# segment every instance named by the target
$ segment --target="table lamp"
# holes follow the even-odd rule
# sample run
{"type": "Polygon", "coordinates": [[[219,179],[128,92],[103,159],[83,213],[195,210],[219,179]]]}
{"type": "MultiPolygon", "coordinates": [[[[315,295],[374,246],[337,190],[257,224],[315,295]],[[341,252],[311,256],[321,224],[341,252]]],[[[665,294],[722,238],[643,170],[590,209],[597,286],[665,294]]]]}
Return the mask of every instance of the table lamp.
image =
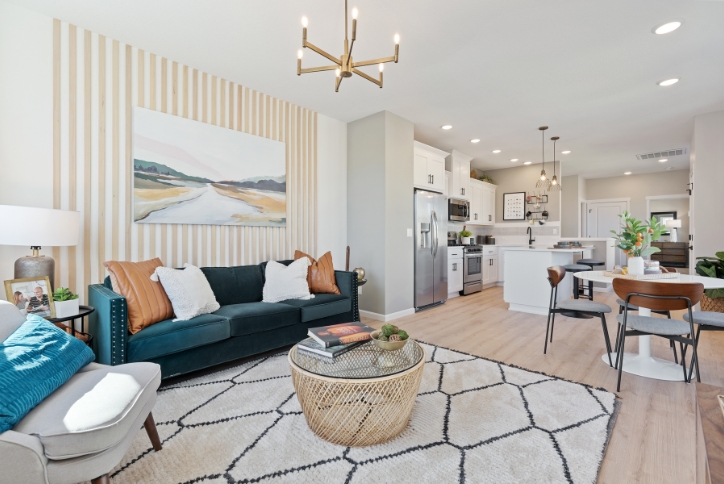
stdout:
{"type": "Polygon", "coordinates": [[[670,219],[666,221],[666,226],[670,231],[670,237],[669,242],[677,242],[677,228],[681,228],[683,222],[679,219],[670,219]]]}
{"type": "Polygon", "coordinates": [[[53,258],[39,253],[42,246],[76,246],[79,240],[80,213],[76,211],[59,210],[5,205],[0,205],[0,222],[2,226],[0,233],[0,245],[17,245],[30,247],[32,255],[19,258],[14,263],[14,278],[20,278],[49,277],[53,289],[55,289],[54,281],[55,263],[53,258]]]}

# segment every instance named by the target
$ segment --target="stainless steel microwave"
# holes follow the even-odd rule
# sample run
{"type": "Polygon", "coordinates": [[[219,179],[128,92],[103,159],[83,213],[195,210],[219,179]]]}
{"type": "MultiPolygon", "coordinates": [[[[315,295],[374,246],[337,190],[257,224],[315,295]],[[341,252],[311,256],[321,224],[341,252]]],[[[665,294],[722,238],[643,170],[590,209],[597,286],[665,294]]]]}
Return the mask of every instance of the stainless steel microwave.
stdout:
{"type": "Polygon", "coordinates": [[[448,219],[451,221],[457,221],[464,222],[470,220],[470,209],[469,202],[465,200],[460,199],[450,198],[448,206],[448,219]]]}

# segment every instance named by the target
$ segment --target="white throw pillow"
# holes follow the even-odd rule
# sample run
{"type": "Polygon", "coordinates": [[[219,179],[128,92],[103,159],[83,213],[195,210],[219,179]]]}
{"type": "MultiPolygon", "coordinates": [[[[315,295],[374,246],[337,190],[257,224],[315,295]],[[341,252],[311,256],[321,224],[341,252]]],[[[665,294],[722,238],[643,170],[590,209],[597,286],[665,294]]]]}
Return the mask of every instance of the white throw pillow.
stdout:
{"type": "Polygon", "coordinates": [[[176,318],[172,321],[188,320],[200,315],[214,312],[221,308],[203,272],[197,267],[186,263],[183,270],[164,267],[157,267],[150,280],[160,281],[171,302],[176,318]]]}
{"type": "Polygon", "coordinates": [[[265,283],[263,289],[263,302],[273,303],[291,299],[310,299],[314,297],[309,290],[309,286],[307,282],[307,274],[310,263],[308,257],[303,257],[291,263],[288,267],[275,261],[269,261],[266,266],[265,277],[265,283]]]}
{"type": "Polygon", "coordinates": [[[19,327],[26,320],[26,316],[13,304],[7,301],[0,300],[0,342],[2,342],[19,327]]]}

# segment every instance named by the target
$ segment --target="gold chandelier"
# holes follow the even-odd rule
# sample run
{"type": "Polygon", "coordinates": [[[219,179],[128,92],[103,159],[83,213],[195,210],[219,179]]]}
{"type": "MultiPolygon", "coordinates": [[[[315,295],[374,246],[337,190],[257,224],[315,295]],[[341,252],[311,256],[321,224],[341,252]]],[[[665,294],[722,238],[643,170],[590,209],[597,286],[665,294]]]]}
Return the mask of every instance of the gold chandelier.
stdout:
{"type": "Polygon", "coordinates": [[[352,12],[352,33],[351,44],[348,39],[348,25],[347,0],[345,0],[345,28],[344,53],[339,59],[307,41],[307,32],[308,20],[306,16],[302,16],[303,36],[303,48],[308,48],[335,63],[334,65],[318,67],[302,68],[303,50],[298,50],[297,74],[336,70],[335,87],[337,93],[343,78],[351,77],[354,73],[382,88],[384,63],[393,62],[397,63],[399,54],[399,34],[395,34],[394,38],[395,46],[395,52],[393,56],[371,60],[354,62],[352,55],[356,34],[358,10],[354,8],[352,12]],[[356,68],[375,64],[379,64],[379,81],[356,68]]]}

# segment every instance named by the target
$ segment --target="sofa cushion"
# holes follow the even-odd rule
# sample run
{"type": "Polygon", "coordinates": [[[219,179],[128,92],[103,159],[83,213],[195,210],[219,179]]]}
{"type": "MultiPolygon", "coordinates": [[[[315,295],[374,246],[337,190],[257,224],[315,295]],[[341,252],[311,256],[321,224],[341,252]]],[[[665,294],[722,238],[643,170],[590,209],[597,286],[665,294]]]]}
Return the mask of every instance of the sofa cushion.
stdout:
{"type": "Polygon", "coordinates": [[[311,265],[308,269],[307,280],[311,293],[316,294],[326,293],[335,294],[340,294],[340,290],[336,284],[335,273],[333,265],[331,252],[326,253],[316,260],[302,251],[296,250],[294,254],[295,261],[303,257],[307,257],[310,261],[311,265]]]}
{"type": "Polygon", "coordinates": [[[45,455],[52,460],[68,459],[102,451],[114,446],[130,433],[139,430],[131,427],[148,401],[154,398],[160,384],[161,374],[159,365],[152,363],[132,363],[118,366],[104,366],[99,369],[79,372],[36,407],[14,427],[14,431],[37,436],[43,444],[45,455]]]}
{"type": "Polygon", "coordinates": [[[188,320],[174,321],[170,319],[157,323],[128,338],[127,361],[143,361],[201,346],[230,338],[230,328],[229,323],[225,318],[211,314],[204,314],[188,320]]]}
{"type": "Polygon", "coordinates": [[[26,316],[22,313],[20,309],[10,302],[0,300],[0,342],[4,341],[11,334],[26,320],[26,316]]]}
{"type": "Polygon", "coordinates": [[[300,323],[300,310],[289,305],[277,303],[254,302],[250,303],[238,304],[223,306],[213,314],[229,319],[231,336],[242,336],[267,331],[300,323]]]}
{"type": "Polygon", "coordinates": [[[154,281],[150,278],[156,268],[163,265],[159,257],[151,260],[138,262],[120,261],[109,261],[102,263],[110,274],[113,291],[125,297],[128,310],[128,327],[130,332],[134,334],[151,325],[169,318],[173,317],[173,307],[160,282],[154,281]]]}
{"type": "Polygon", "coordinates": [[[351,302],[350,298],[340,295],[334,294],[316,294],[314,299],[306,300],[302,300],[298,299],[282,301],[282,304],[290,305],[301,309],[301,321],[305,323],[315,320],[351,311],[351,302]]]}
{"type": "Polygon", "coordinates": [[[228,305],[261,301],[264,282],[262,270],[259,265],[252,265],[248,266],[222,267],[207,267],[201,268],[211,287],[218,303],[222,306],[228,305]]]}

